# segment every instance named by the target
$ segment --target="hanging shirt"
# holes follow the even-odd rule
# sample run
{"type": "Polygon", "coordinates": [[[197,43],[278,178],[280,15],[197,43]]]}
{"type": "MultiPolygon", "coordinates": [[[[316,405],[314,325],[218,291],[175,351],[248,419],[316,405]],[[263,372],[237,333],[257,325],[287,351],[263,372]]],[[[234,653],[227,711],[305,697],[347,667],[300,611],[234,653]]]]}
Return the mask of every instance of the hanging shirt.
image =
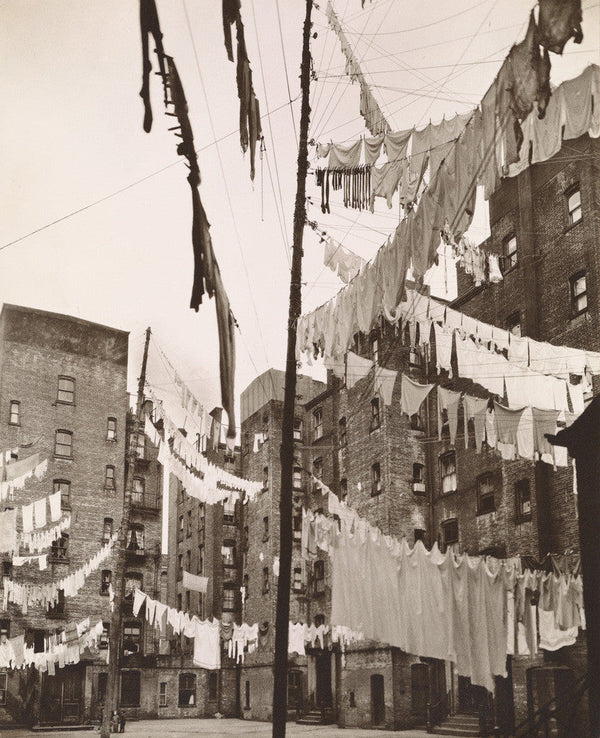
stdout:
{"type": "Polygon", "coordinates": [[[52,522],[56,522],[60,519],[61,515],[61,492],[57,490],[57,492],[49,496],[50,510],[50,518],[52,522]]]}
{"type": "Polygon", "coordinates": [[[485,418],[488,402],[487,400],[465,395],[463,397],[464,408],[465,448],[469,447],[468,420],[474,419],[475,441],[477,452],[480,453],[483,441],[485,440],[485,418]]]}
{"type": "Polygon", "coordinates": [[[393,370],[386,369],[378,366],[375,370],[375,376],[374,389],[375,393],[381,394],[383,400],[385,405],[391,405],[393,390],[398,372],[393,370]]]}
{"type": "Polygon", "coordinates": [[[452,377],[452,368],[451,359],[452,353],[453,333],[452,329],[446,329],[434,322],[434,330],[436,346],[436,368],[438,373],[443,369],[448,370],[450,379],[452,377]]]}
{"type": "Polygon", "coordinates": [[[34,508],[35,528],[41,528],[45,527],[46,523],[46,497],[35,501],[34,504],[34,508]]]}
{"type": "Polygon", "coordinates": [[[357,382],[366,377],[374,366],[374,362],[368,359],[363,358],[352,352],[348,352],[347,357],[346,380],[346,385],[348,389],[351,389],[357,382]]]}
{"type": "Polygon", "coordinates": [[[27,533],[33,531],[33,511],[34,505],[31,503],[22,507],[23,528],[23,532],[27,533]]]}
{"type": "Polygon", "coordinates": [[[371,138],[364,138],[364,151],[365,163],[370,166],[374,165],[379,157],[381,152],[382,145],[384,141],[385,134],[382,133],[371,138]]]}
{"type": "Polygon", "coordinates": [[[461,393],[452,391],[438,386],[437,392],[438,404],[438,432],[440,440],[442,436],[442,411],[447,410],[448,423],[450,434],[451,445],[455,445],[458,421],[458,411],[461,393]]]}
{"type": "Polygon", "coordinates": [[[193,661],[194,665],[210,670],[220,669],[221,664],[219,630],[219,621],[215,619],[212,623],[208,620],[204,621],[200,621],[196,618],[194,628],[194,646],[193,661]]]}
{"type": "Polygon", "coordinates": [[[410,417],[418,413],[423,402],[435,384],[430,384],[422,385],[412,380],[403,373],[401,385],[401,412],[405,413],[410,417]]]}

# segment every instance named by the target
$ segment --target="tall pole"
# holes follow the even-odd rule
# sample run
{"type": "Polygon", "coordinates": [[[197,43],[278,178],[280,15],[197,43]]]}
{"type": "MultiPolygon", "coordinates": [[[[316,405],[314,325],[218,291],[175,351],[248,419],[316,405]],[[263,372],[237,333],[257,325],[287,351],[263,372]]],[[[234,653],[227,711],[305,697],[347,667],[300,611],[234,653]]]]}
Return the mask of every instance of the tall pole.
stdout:
{"type": "MultiPolygon", "coordinates": [[[[117,550],[116,565],[113,579],[114,583],[114,592],[113,609],[111,615],[109,635],[109,655],[107,685],[104,709],[101,727],[101,738],[110,738],[110,724],[112,712],[118,708],[118,695],[120,648],[122,625],[122,608],[124,596],[124,581],[126,550],[127,533],[129,526],[131,511],[131,503],[137,444],[131,443],[130,439],[126,437],[126,457],[127,461],[126,476],[124,487],[124,501],[122,518],[117,550]]],[[[149,344],[151,331],[149,326],[146,330],[141,372],[138,381],[137,398],[134,433],[137,434],[142,413],[149,344]]]]}
{"type": "Polygon", "coordinates": [[[313,0],[306,0],[306,13],[304,22],[301,70],[301,110],[297,173],[297,185],[293,229],[293,247],[291,273],[283,420],[282,426],[280,504],[280,533],[279,550],[280,564],[278,580],[275,641],[272,738],[284,738],[286,732],[288,641],[292,540],[292,479],[294,456],[293,430],[296,387],[296,346],[297,324],[301,311],[301,286],[303,243],[303,233],[306,220],[306,180],[308,165],[308,130],[310,114],[309,93],[311,60],[310,47],[311,15],[313,0]]]}

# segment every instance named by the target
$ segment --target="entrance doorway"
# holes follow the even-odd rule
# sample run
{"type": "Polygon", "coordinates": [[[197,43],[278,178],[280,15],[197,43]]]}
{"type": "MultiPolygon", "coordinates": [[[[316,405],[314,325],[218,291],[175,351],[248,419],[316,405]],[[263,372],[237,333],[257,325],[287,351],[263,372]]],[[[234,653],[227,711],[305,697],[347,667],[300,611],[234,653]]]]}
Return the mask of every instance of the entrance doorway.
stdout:
{"type": "Polygon", "coordinates": [[[83,668],[78,666],[68,666],[58,671],[54,676],[44,675],[41,697],[41,715],[44,723],[69,724],[80,724],[82,719],[82,702],[85,673],[83,668]]]}
{"type": "Polygon", "coordinates": [[[411,710],[413,715],[418,716],[423,723],[427,721],[427,706],[429,699],[429,666],[425,663],[416,663],[411,665],[411,710]]]}
{"type": "Polygon", "coordinates": [[[321,708],[326,707],[332,707],[332,697],[331,678],[332,674],[331,663],[331,653],[327,652],[315,655],[316,673],[316,706],[321,708]]]}
{"type": "Polygon", "coordinates": [[[385,723],[385,704],[384,681],[383,675],[379,674],[373,674],[370,679],[371,689],[371,704],[372,724],[377,726],[385,723]]]}

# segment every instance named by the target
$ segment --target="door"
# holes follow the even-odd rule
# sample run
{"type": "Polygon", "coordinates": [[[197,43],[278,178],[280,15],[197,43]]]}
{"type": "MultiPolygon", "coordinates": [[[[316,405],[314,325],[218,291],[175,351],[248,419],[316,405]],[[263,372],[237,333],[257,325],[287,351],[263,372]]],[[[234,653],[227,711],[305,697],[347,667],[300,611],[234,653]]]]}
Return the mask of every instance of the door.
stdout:
{"type": "Polygon", "coordinates": [[[41,722],[46,723],[69,724],[77,724],[81,723],[83,689],[85,677],[84,669],[77,666],[68,666],[59,670],[53,677],[46,674],[43,682],[41,700],[42,711],[40,717],[41,722]]]}
{"type": "Polygon", "coordinates": [[[332,707],[331,672],[331,654],[328,652],[316,654],[316,703],[317,707],[332,707]]]}
{"type": "Polygon", "coordinates": [[[384,685],[384,677],[380,674],[373,674],[370,679],[371,683],[371,702],[372,724],[376,726],[381,725],[385,722],[385,708],[384,685]]]}
{"type": "Polygon", "coordinates": [[[470,677],[458,676],[458,703],[459,712],[464,713],[472,713],[476,712],[476,704],[474,691],[472,687],[470,677]]]}
{"type": "Polygon", "coordinates": [[[429,668],[427,664],[423,663],[416,663],[411,665],[411,710],[413,715],[417,716],[425,723],[427,719],[427,705],[429,698],[429,668]]]}

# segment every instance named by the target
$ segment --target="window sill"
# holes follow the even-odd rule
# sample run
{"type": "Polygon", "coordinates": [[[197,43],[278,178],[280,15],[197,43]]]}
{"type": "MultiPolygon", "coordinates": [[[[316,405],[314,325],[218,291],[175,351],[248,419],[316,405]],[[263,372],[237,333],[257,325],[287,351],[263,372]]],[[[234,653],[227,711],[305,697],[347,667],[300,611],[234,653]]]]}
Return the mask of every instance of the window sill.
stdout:
{"type": "Polygon", "coordinates": [[[482,511],[478,510],[477,512],[477,516],[480,517],[487,515],[489,515],[497,512],[495,507],[494,509],[482,511]]]}
{"type": "Polygon", "coordinates": [[[503,277],[504,277],[520,267],[518,261],[517,263],[509,267],[505,270],[501,272],[503,277]]]}
{"type": "Polygon", "coordinates": [[[65,504],[61,504],[61,511],[67,512],[71,512],[72,510],[72,506],[69,504],[63,503],[65,504]]]}
{"type": "Polygon", "coordinates": [[[21,423],[19,422],[16,423],[12,422],[9,421],[8,424],[9,426],[16,427],[21,427],[21,423]]]}
{"type": "Polygon", "coordinates": [[[588,308],[576,314],[570,316],[569,321],[571,325],[575,324],[576,325],[580,323],[585,321],[588,313],[588,308]]]}
{"type": "Polygon", "coordinates": [[[441,492],[440,494],[440,498],[450,497],[451,496],[457,494],[458,490],[457,489],[446,492],[441,492]]]}
{"type": "Polygon", "coordinates": [[[117,443],[118,441],[118,439],[116,438],[107,438],[105,439],[107,443],[117,443]]]}
{"type": "Polygon", "coordinates": [[[381,422],[380,424],[372,427],[370,427],[369,432],[370,434],[380,429],[381,427],[381,422]]]}
{"type": "Polygon", "coordinates": [[[567,224],[564,229],[565,234],[569,232],[577,226],[581,224],[583,221],[583,217],[580,218],[580,219],[572,223],[567,224]]]}
{"type": "Polygon", "coordinates": [[[73,461],[73,456],[65,456],[57,454],[53,454],[53,458],[57,460],[72,461],[73,461]]]}
{"type": "Polygon", "coordinates": [[[528,523],[526,522],[531,522],[532,518],[531,514],[521,516],[517,517],[516,523],[519,524],[528,523]]]}
{"type": "Polygon", "coordinates": [[[52,564],[64,564],[68,565],[69,563],[69,557],[53,557],[49,554],[47,561],[47,563],[52,564]]]}
{"type": "Polygon", "coordinates": [[[376,498],[381,496],[382,492],[383,491],[378,491],[380,492],[371,492],[370,496],[372,497],[370,498],[376,498]]]}
{"type": "Polygon", "coordinates": [[[55,402],[56,405],[75,406],[75,405],[74,401],[69,401],[61,400],[57,399],[55,402]]]}

